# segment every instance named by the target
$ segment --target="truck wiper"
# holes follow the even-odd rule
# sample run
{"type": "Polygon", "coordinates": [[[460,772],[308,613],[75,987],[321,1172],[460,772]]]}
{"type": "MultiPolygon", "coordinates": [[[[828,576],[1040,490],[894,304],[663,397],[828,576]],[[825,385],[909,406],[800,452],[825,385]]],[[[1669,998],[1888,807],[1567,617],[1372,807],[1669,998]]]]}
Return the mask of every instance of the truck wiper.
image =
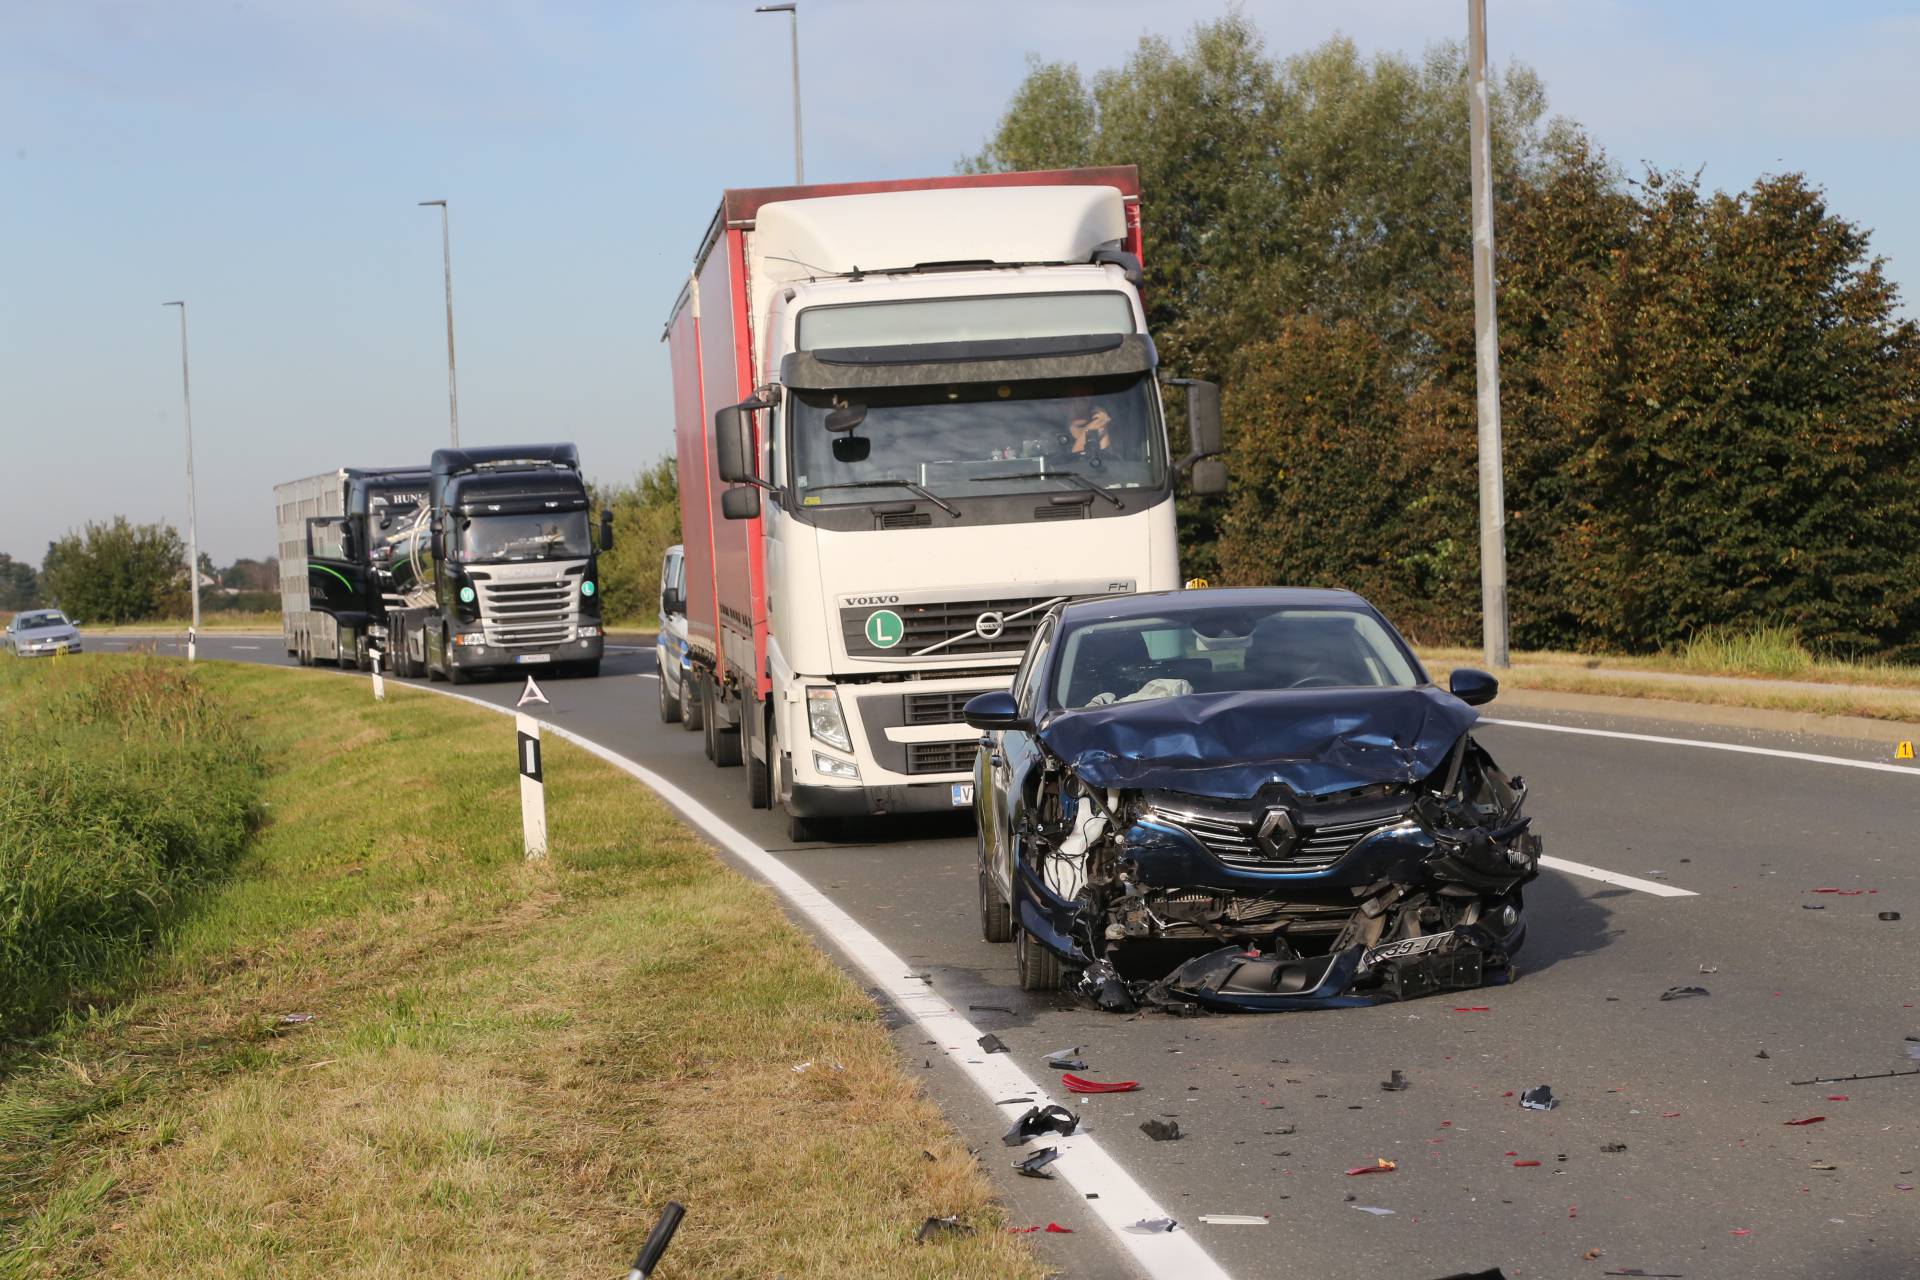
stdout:
{"type": "Polygon", "coordinates": [[[1048,479],[1062,479],[1090,491],[1116,507],[1123,507],[1125,503],[1108,489],[1076,472],[1068,471],[1030,472],[971,477],[971,482],[1005,481],[1034,477],[1048,479]]]}
{"type": "Polygon", "coordinates": [[[958,509],[916,482],[897,479],[874,479],[831,483],[806,486],[812,490],[849,489],[888,487],[905,488],[944,510],[956,519],[962,514],[958,509]]]}

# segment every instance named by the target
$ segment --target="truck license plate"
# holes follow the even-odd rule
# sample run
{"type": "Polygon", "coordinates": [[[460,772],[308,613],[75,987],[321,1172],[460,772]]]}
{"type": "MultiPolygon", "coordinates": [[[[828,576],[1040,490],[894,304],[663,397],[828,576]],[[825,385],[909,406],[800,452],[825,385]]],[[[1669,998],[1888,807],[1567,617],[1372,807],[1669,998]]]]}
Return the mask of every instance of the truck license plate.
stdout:
{"type": "Polygon", "coordinates": [[[516,656],[515,661],[522,664],[533,663],[545,663],[551,661],[551,654],[523,654],[516,656]]]}
{"type": "Polygon", "coordinates": [[[951,785],[951,802],[954,807],[968,806],[972,805],[974,798],[974,783],[957,783],[951,785]]]}

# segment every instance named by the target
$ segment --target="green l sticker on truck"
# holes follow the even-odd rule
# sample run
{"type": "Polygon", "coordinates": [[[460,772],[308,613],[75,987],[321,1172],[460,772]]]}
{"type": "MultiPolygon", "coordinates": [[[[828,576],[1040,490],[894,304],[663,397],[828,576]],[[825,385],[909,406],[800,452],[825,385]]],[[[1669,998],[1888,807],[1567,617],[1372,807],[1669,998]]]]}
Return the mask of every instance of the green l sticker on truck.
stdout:
{"type": "Polygon", "coordinates": [[[901,641],[904,635],[904,622],[896,612],[882,609],[869,614],[865,622],[865,635],[869,643],[876,648],[885,649],[893,647],[901,641]]]}

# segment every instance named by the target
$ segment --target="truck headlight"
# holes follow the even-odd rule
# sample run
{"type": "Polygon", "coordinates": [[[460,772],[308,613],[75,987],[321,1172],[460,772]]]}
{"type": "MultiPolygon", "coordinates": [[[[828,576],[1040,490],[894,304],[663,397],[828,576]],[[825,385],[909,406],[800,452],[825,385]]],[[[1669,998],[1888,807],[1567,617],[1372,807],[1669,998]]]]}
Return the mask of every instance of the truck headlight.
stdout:
{"type": "Polygon", "coordinates": [[[577,633],[580,638],[593,638],[601,635],[601,627],[594,625],[585,625],[579,627],[577,633]]]}
{"type": "Polygon", "coordinates": [[[851,751],[851,741],[835,688],[808,688],[807,693],[808,718],[812,737],[844,751],[851,751]]]}
{"type": "Polygon", "coordinates": [[[487,640],[484,632],[476,632],[472,633],[460,633],[455,636],[455,645],[460,646],[483,646],[487,640]]]}
{"type": "Polygon", "coordinates": [[[858,766],[851,762],[839,760],[816,751],[813,756],[815,770],[825,776],[858,781],[860,777],[858,766]]]}

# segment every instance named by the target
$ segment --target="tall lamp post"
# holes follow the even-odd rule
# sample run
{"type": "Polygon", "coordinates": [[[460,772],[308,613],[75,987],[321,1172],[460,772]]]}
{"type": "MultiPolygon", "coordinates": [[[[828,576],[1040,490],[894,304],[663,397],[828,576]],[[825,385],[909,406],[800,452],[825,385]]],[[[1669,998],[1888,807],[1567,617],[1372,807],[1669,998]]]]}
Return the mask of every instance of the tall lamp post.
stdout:
{"type": "Polygon", "coordinates": [[[1478,455],[1484,660],[1489,668],[1500,669],[1509,665],[1502,428],[1500,410],[1497,314],[1494,284],[1494,246],[1485,11],[1485,0],[1467,0],[1469,27],[1469,85],[1472,258],[1477,385],[1478,455]]]}
{"type": "Polygon", "coordinates": [[[179,308],[183,393],[185,413],[188,504],[188,532],[189,578],[191,597],[191,620],[187,645],[188,662],[195,661],[197,633],[201,620],[196,511],[187,324],[187,304],[183,299],[162,304],[179,308]]]}
{"type": "Polygon", "coordinates": [[[787,13],[790,18],[793,108],[795,185],[804,185],[804,177],[801,112],[800,70],[797,39],[797,3],[788,2],[756,6],[755,13],[787,13]]]}
{"type": "Polygon", "coordinates": [[[439,207],[442,213],[443,253],[449,382],[450,420],[450,437],[452,446],[457,449],[460,443],[458,421],[452,283],[450,257],[450,232],[447,200],[442,199],[418,202],[420,207],[439,207]]]}

